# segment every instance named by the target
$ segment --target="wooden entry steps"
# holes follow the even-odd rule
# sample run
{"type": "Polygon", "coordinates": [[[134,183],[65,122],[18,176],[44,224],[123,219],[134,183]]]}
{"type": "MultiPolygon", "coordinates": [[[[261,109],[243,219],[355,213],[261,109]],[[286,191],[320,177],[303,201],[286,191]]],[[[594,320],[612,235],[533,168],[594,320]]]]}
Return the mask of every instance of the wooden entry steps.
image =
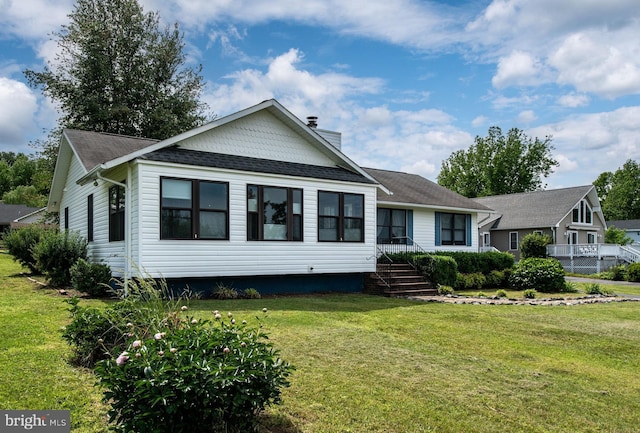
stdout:
{"type": "Polygon", "coordinates": [[[368,280],[365,289],[366,293],[388,296],[432,296],[437,295],[437,288],[432,283],[425,280],[424,277],[409,264],[404,263],[402,264],[392,264],[390,270],[385,269],[387,265],[378,265],[378,274],[372,274],[368,280]],[[377,276],[379,275],[386,275],[388,286],[377,276]]]}

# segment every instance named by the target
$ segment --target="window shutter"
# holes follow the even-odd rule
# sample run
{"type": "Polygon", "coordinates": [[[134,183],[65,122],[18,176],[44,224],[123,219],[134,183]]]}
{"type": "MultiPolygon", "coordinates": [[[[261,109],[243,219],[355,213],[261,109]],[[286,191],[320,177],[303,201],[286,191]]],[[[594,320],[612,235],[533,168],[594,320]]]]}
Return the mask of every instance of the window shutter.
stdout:
{"type": "Polygon", "coordinates": [[[440,212],[435,212],[435,245],[440,247],[441,243],[441,227],[440,216],[440,212]]]}
{"type": "Polygon", "coordinates": [[[472,244],[472,234],[471,230],[472,226],[471,222],[472,220],[471,215],[467,214],[466,217],[466,246],[471,246],[472,244]]]}
{"type": "Polygon", "coordinates": [[[406,230],[408,239],[407,240],[407,245],[413,245],[413,210],[407,210],[407,225],[406,230]]]}

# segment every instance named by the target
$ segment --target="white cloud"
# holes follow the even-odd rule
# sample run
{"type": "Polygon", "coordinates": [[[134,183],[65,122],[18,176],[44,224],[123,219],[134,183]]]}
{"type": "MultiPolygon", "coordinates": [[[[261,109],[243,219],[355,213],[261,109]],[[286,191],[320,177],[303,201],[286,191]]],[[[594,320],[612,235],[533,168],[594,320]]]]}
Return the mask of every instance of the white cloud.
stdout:
{"type": "Polygon", "coordinates": [[[560,96],[557,100],[557,103],[562,106],[572,108],[580,107],[585,106],[589,103],[590,99],[586,94],[571,93],[560,96]]]}
{"type": "Polygon", "coordinates": [[[24,132],[34,128],[34,117],[38,109],[36,96],[33,93],[24,83],[0,76],[0,144],[2,148],[8,149],[12,147],[25,147],[27,138],[24,132]]]}
{"type": "MultiPolygon", "coordinates": [[[[571,85],[581,92],[591,92],[609,98],[640,93],[640,46],[630,47],[624,47],[628,44],[614,45],[601,39],[603,35],[596,33],[577,33],[566,38],[556,51],[551,54],[549,61],[558,71],[558,83],[571,85]]],[[[640,37],[636,33],[635,38],[640,37]]]]}
{"type": "Polygon", "coordinates": [[[480,115],[482,116],[477,116],[477,117],[473,119],[471,123],[473,127],[478,127],[483,126],[487,124],[489,120],[488,117],[484,116],[480,115]]]}
{"type": "Polygon", "coordinates": [[[9,36],[16,36],[30,40],[40,40],[45,38],[49,33],[59,30],[60,25],[68,21],[67,15],[72,11],[73,0],[4,0],[1,2],[0,27],[0,35],[9,36]]]}
{"type": "Polygon", "coordinates": [[[541,62],[529,53],[518,50],[514,50],[509,56],[503,57],[499,60],[496,74],[492,80],[492,84],[497,88],[503,88],[509,86],[524,86],[538,84],[543,80],[545,74],[541,62]]]}
{"type": "Polygon", "coordinates": [[[556,150],[553,155],[560,161],[558,155],[562,156],[562,165],[558,172],[565,175],[570,174],[574,177],[573,185],[593,182],[601,172],[614,170],[630,158],[634,158],[640,154],[640,125],[637,121],[640,116],[640,106],[633,106],[621,108],[608,112],[578,115],[562,121],[537,127],[527,131],[530,135],[540,137],[551,135],[553,144],[556,150]]]}
{"type": "Polygon", "coordinates": [[[538,118],[537,117],[534,111],[530,110],[526,110],[519,113],[517,119],[519,123],[529,124],[536,120],[538,118]]]}
{"type": "Polygon", "coordinates": [[[325,113],[325,118],[330,117],[335,120],[348,115],[349,107],[345,105],[348,97],[357,95],[374,94],[380,92],[384,84],[382,80],[377,78],[359,78],[336,72],[314,74],[299,67],[304,57],[300,50],[292,49],[287,52],[271,59],[266,72],[255,69],[247,69],[235,72],[224,78],[232,83],[223,85],[212,85],[213,89],[207,96],[206,101],[215,110],[223,106],[226,114],[252,105],[263,100],[275,97],[300,118],[305,118],[307,115],[325,113]]]}

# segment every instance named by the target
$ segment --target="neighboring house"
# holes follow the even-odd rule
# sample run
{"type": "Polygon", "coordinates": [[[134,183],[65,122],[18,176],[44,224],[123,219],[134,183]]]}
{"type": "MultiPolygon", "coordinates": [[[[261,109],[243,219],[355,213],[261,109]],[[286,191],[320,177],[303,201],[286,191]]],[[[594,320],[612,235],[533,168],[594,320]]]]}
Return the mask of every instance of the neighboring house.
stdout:
{"type": "Polygon", "coordinates": [[[615,227],[625,231],[627,236],[633,240],[633,244],[636,245],[640,244],[640,219],[635,219],[631,220],[616,220],[607,222],[607,227],[615,227]]]}
{"type": "Polygon", "coordinates": [[[46,208],[39,208],[32,212],[17,218],[11,222],[11,228],[18,228],[33,224],[49,224],[45,221],[46,215],[46,208]]]}
{"type": "Polygon", "coordinates": [[[496,211],[494,215],[489,214],[482,216],[479,222],[479,232],[481,247],[486,248],[492,247],[502,251],[507,251],[514,254],[517,261],[520,256],[520,243],[526,234],[537,233],[550,236],[553,244],[594,244],[603,243],[606,226],[594,185],[575,187],[478,198],[473,200],[496,211]]]}
{"type": "Polygon", "coordinates": [[[487,209],[414,175],[362,169],[340,151],[340,133],[318,129],[314,118],[306,125],[273,99],[162,141],[74,130],[64,130],[48,205],[49,212],[59,212],[61,229],[77,231],[89,241],[88,251],[92,261],[107,263],[117,277],[143,276],[166,279],[172,287],[210,291],[220,283],[239,289],[253,287],[264,293],[318,291],[361,291],[365,274],[376,271],[377,233],[388,226],[376,220],[376,213],[391,209],[393,222],[428,246],[451,244],[450,248],[477,250],[476,211],[487,209]],[[417,192],[423,186],[437,190],[433,202],[426,191],[417,192]],[[401,223],[395,210],[406,210],[401,223]]]}
{"type": "Polygon", "coordinates": [[[11,227],[15,220],[29,215],[40,210],[39,208],[33,207],[28,206],[20,204],[8,204],[0,203],[0,233],[6,231],[11,227]]]}
{"type": "Polygon", "coordinates": [[[476,229],[478,220],[478,212],[493,212],[489,208],[426,179],[418,175],[378,169],[365,168],[366,172],[387,188],[388,192],[379,190],[377,196],[377,242],[385,251],[395,251],[389,244],[416,244],[425,251],[457,250],[478,252],[478,233],[476,229]]]}

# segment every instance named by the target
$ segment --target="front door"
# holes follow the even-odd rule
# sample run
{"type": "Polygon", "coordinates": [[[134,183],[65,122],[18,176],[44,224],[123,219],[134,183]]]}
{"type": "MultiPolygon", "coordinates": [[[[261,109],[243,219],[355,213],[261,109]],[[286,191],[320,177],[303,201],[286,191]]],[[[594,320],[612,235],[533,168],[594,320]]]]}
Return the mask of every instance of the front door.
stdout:
{"type": "Polygon", "coordinates": [[[568,231],[567,234],[567,244],[574,245],[578,244],[578,232],[576,231],[568,231]]]}

